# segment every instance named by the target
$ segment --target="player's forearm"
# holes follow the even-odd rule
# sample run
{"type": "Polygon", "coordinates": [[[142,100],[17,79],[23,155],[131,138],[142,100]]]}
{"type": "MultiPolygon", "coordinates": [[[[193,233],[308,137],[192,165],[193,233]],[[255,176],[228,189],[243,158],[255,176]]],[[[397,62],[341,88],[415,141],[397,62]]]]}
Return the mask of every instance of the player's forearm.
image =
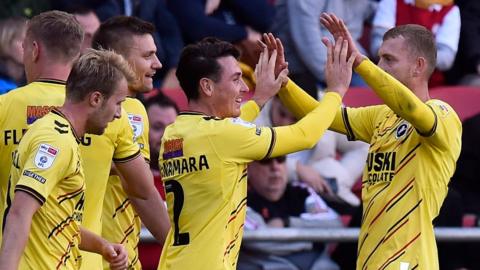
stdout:
{"type": "Polygon", "coordinates": [[[366,58],[355,70],[367,83],[384,102],[389,107],[398,115],[410,123],[419,131],[424,134],[430,132],[435,122],[435,116],[432,110],[425,104],[409,89],[397,80],[374,64],[366,58]]]}
{"type": "Polygon", "coordinates": [[[279,156],[313,147],[318,141],[331,124],[338,108],[341,104],[341,96],[336,93],[327,93],[315,109],[309,113],[295,124],[288,126],[274,128],[276,135],[276,143],[271,156],[279,156]]]}
{"type": "Polygon", "coordinates": [[[103,253],[104,248],[109,244],[107,240],[82,227],[80,228],[81,240],[81,241],[79,245],[80,250],[96,253],[102,255],[103,253]]]}
{"type": "Polygon", "coordinates": [[[37,210],[41,207],[39,201],[23,191],[17,191],[14,198],[9,211],[7,217],[3,233],[2,245],[0,253],[0,269],[17,269],[22,254],[24,250],[29,237],[32,219],[37,210]]]}
{"type": "Polygon", "coordinates": [[[3,235],[2,246],[0,254],[0,269],[11,270],[9,269],[16,270],[18,267],[19,261],[22,254],[25,248],[28,238],[30,231],[31,221],[31,217],[29,218],[22,214],[15,211],[10,211],[7,220],[5,228],[3,235]]]}
{"type": "MultiPolygon", "coordinates": [[[[318,106],[319,102],[313,98],[291,80],[289,80],[286,86],[281,89],[278,95],[282,102],[292,114],[294,114],[297,119],[300,119],[313,110],[318,106]]],[[[340,133],[346,134],[345,126],[343,121],[341,108],[339,107],[336,112],[334,119],[331,124],[330,129],[340,133]]]]}
{"type": "Polygon", "coordinates": [[[245,121],[252,122],[256,119],[260,112],[260,108],[258,104],[255,101],[251,100],[250,100],[241,107],[241,111],[240,118],[244,120],[245,121]]]}
{"type": "Polygon", "coordinates": [[[170,224],[168,214],[164,203],[159,193],[154,189],[146,200],[139,199],[133,198],[129,198],[132,204],[139,215],[142,222],[162,246],[165,241],[166,237],[170,228],[170,224]]]}
{"type": "Polygon", "coordinates": [[[297,85],[290,79],[285,86],[279,91],[278,95],[281,101],[296,118],[299,119],[303,118],[305,115],[312,111],[317,107],[319,102],[306,93],[304,90],[297,85]]]}

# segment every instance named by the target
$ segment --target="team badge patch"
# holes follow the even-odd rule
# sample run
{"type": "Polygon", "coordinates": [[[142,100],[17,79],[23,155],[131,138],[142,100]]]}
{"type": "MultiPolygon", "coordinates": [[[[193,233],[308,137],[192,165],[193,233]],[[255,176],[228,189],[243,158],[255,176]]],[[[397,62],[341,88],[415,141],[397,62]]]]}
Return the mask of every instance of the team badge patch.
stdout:
{"type": "Polygon", "coordinates": [[[408,124],[405,122],[403,122],[397,127],[396,132],[396,138],[398,139],[406,134],[408,129],[408,124]]]}
{"type": "Polygon", "coordinates": [[[129,121],[134,133],[134,141],[142,134],[143,130],[143,125],[142,116],[138,115],[130,114],[128,114],[129,121]]]}
{"type": "Polygon", "coordinates": [[[50,167],[53,163],[58,153],[58,149],[55,148],[47,144],[41,144],[35,156],[35,157],[34,161],[37,168],[42,169],[46,169],[50,167]]]}
{"type": "Polygon", "coordinates": [[[238,118],[233,118],[231,119],[232,123],[241,125],[247,127],[254,127],[256,126],[252,123],[245,121],[240,118],[236,117],[238,118]]]}

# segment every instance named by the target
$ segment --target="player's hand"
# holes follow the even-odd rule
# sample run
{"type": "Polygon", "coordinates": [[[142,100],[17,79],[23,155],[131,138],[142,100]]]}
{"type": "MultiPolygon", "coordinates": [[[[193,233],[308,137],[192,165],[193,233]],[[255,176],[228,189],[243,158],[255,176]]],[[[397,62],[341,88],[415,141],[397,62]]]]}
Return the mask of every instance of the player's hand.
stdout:
{"type": "Polygon", "coordinates": [[[322,38],[322,42],[327,46],[327,61],[325,65],[325,78],[327,86],[327,91],[335,92],[343,97],[347,91],[349,87],[351,81],[352,73],[352,68],[356,55],[355,51],[351,53],[349,58],[347,60],[348,42],[341,37],[336,40],[335,45],[332,45],[328,38],[322,38]]]}
{"type": "Polygon", "coordinates": [[[128,265],[128,254],[126,250],[122,244],[106,243],[108,244],[105,244],[102,250],[102,255],[105,260],[108,261],[112,270],[123,270],[127,269],[128,265]]]}
{"type": "Polygon", "coordinates": [[[274,72],[277,56],[277,52],[275,49],[270,55],[266,46],[263,51],[260,55],[259,60],[256,66],[255,70],[256,86],[255,93],[252,99],[261,107],[272,97],[277,94],[280,89],[282,84],[288,82],[288,69],[284,69],[280,72],[278,76],[275,76],[274,72]]]}
{"type": "Polygon", "coordinates": [[[323,179],[315,169],[310,166],[301,164],[302,163],[297,163],[297,167],[296,168],[299,179],[303,182],[307,184],[312,188],[318,193],[334,194],[331,188],[327,182],[323,179]]]}
{"type": "Polygon", "coordinates": [[[361,54],[356,45],[349,31],[344,23],[342,19],[340,19],[333,14],[323,13],[322,12],[320,20],[322,24],[333,36],[335,41],[341,37],[348,42],[348,46],[347,57],[349,57],[353,54],[357,55],[353,64],[354,67],[358,66],[361,62],[366,57],[361,54]]]}
{"type": "Polygon", "coordinates": [[[284,52],[284,48],[282,43],[280,39],[279,38],[275,38],[273,34],[271,33],[265,33],[264,32],[263,37],[264,42],[260,41],[258,41],[258,45],[262,48],[262,51],[267,46],[270,56],[275,49],[277,52],[277,57],[276,59],[274,73],[277,78],[282,71],[283,70],[288,68],[288,62],[286,62],[284,52]]]}

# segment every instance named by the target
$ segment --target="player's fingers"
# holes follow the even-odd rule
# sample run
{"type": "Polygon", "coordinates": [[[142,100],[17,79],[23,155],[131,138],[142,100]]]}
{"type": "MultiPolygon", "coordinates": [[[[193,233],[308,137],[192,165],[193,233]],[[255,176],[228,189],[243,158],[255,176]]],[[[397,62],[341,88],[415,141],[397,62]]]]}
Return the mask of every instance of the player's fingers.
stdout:
{"type": "Polygon", "coordinates": [[[257,40],[257,44],[259,47],[259,48],[263,50],[266,46],[267,48],[267,45],[263,42],[261,40],[257,40]]]}
{"type": "Polygon", "coordinates": [[[351,69],[353,66],[353,64],[357,55],[354,51],[350,56],[347,63],[349,68],[351,69]]]}
{"type": "Polygon", "coordinates": [[[347,60],[348,44],[347,40],[343,40],[341,49],[340,59],[341,63],[345,63],[347,60]]]}
{"type": "Polygon", "coordinates": [[[278,38],[275,39],[277,49],[278,51],[278,55],[279,55],[283,56],[284,54],[284,48],[282,43],[280,39],[278,38]]]}
{"type": "Polygon", "coordinates": [[[276,80],[276,83],[281,84],[283,84],[287,82],[288,80],[288,76],[289,70],[287,69],[283,69],[279,74],[276,80]]]}
{"type": "Polygon", "coordinates": [[[333,56],[332,45],[330,41],[327,37],[323,37],[322,40],[322,41],[327,48],[327,63],[330,64],[333,62],[333,56]]]}
{"type": "Polygon", "coordinates": [[[273,51],[271,55],[269,60],[268,65],[269,70],[274,70],[277,57],[277,50],[273,50],[273,51]]]}
{"type": "Polygon", "coordinates": [[[340,54],[343,42],[343,38],[341,37],[339,37],[335,42],[335,44],[333,54],[333,61],[334,63],[338,63],[340,59],[340,54]]]}

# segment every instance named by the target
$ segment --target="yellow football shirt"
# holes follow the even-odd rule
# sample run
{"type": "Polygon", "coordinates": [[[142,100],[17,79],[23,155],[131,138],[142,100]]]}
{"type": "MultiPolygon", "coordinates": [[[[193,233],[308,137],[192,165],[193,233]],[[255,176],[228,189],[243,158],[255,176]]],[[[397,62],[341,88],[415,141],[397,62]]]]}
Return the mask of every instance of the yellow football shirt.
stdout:
{"type": "Polygon", "coordinates": [[[18,148],[14,153],[10,177],[6,214],[16,192],[25,192],[35,198],[42,205],[33,216],[29,237],[19,265],[19,269],[79,269],[81,262],[81,258],[78,246],[80,241],[80,225],[82,218],[85,185],[80,158],[79,139],[75,134],[70,124],[59,111],[53,111],[33,124],[22,140],[18,148]]]}
{"type": "Polygon", "coordinates": [[[7,191],[7,186],[10,169],[12,162],[12,153],[17,147],[23,135],[27,130],[29,125],[48,113],[53,107],[62,106],[65,96],[65,82],[54,80],[39,80],[0,96],[0,207],[1,215],[3,216],[4,203],[7,191]]]}
{"type": "MultiPolygon", "coordinates": [[[[139,145],[133,142],[133,132],[130,126],[126,112],[122,108],[122,114],[121,118],[109,123],[103,134],[101,136],[88,134],[83,137],[80,147],[82,160],[86,179],[85,204],[84,216],[82,226],[96,234],[102,235],[102,215],[103,205],[108,179],[110,174],[112,158],[114,162],[126,162],[140,155],[139,145]]],[[[83,262],[81,269],[89,270],[92,269],[102,269],[103,265],[101,256],[94,253],[82,251],[83,262]]]]}
{"type": "Polygon", "coordinates": [[[344,115],[351,138],[370,142],[369,154],[364,172],[362,187],[363,216],[358,249],[357,269],[428,269],[439,269],[437,251],[432,222],[439,212],[448,190],[448,183],[455,169],[461,146],[461,124],[459,118],[449,105],[439,100],[431,100],[426,103],[434,110],[437,120],[431,135],[423,136],[409,123],[398,116],[386,106],[358,109],[346,109],[344,115]]]}
{"type": "MultiPolygon", "coordinates": [[[[384,101],[389,107],[383,105],[360,108],[339,109],[330,129],[344,133],[352,140],[361,140],[370,143],[369,154],[363,177],[362,190],[363,212],[358,248],[357,269],[427,269],[432,270],[439,269],[437,251],[432,221],[438,214],[448,189],[448,183],[455,170],[455,165],[460,152],[462,127],[457,114],[447,103],[439,100],[429,100],[424,104],[407,88],[368,60],[362,62],[356,70],[384,101]],[[418,126],[428,131],[418,132],[418,126]]],[[[280,93],[281,100],[299,117],[311,110],[318,103],[290,82],[280,93]]]]}
{"type": "MultiPolygon", "coordinates": [[[[81,154],[85,175],[86,186],[91,188],[85,189],[85,206],[82,226],[99,235],[101,234],[101,220],[103,200],[110,171],[112,158],[116,162],[124,162],[136,157],[140,154],[139,147],[133,140],[134,135],[127,116],[126,112],[122,109],[122,117],[111,122],[106,129],[104,134],[100,136],[87,134],[81,138],[81,154]]],[[[17,146],[22,136],[26,132],[28,125],[49,112],[52,108],[63,105],[65,97],[65,82],[54,80],[40,80],[0,96],[0,126],[1,130],[0,137],[2,145],[0,149],[0,188],[1,204],[5,203],[5,196],[10,168],[2,164],[11,164],[11,153],[17,146]]],[[[102,269],[102,257],[97,254],[82,251],[83,255],[82,269],[102,269]]],[[[0,210],[5,208],[0,204],[0,210]]]]}
{"type": "MultiPolygon", "coordinates": [[[[159,269],[235,269],[240,248],[246,211],[247,171],[247,164],[252,161],[302,150],[313,146],[330,124],[335,114],[335,109],[341,105],[341,97],[337,94],[332,93],[327,95],[322,102],[314,111],[292,126],[275,128],[258,127],[239,118],[231,118],[221,119],[194,112],[181,112],[175,122],[166,128],[162,141],[159,160],[160,172],[165,185],[167,206],[171,225],[160,259],[159,269]]],[[[253,120],[258,112],[258,106],[252,110],[242,110],[242,119],[253,120]]],[[[245,106],[251,106],[254,102],[250,102],[245,106]]]]}
{"type": "MultiPolygon", "coordinates": [[[[138,246],[141,227],[141,220],[130,202],[127,195],[123,189],[120,178],[117,176],[113,175],[109,177],[103,207],[103,225],[102,233],[103,237],[112,242],[124,244],[129,256],[129,269],[141,269],[141,264],[138,257],[138,246]]],[[[138,99],[132,98],[127,98],[122,106],[128,114],[128,118],[134,133],[134,141],[139,144],[143,156],[148,162],[150,153],[148,140],[149,128],[148,116],[144,106],[138,99]]],[[[104,260],[103,264],[105,269],[109,269],[109,264],[104,260]]]]}

